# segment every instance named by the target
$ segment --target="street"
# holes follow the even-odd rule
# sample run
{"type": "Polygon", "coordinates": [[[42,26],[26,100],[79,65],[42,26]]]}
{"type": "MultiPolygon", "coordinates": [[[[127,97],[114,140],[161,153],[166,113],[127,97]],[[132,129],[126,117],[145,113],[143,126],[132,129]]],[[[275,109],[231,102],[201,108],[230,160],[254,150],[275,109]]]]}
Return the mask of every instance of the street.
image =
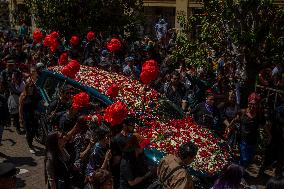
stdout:
{"type": "Polygon", "coordinates": [[[36,153],[35,154],[31,154],[28,147],[25,139],[25,135],[18,135],[14,127],[5,127],[3,137],[2,146],[0,146],[0,162],[7,161],[14,163],[19,170],[19,172],[17,175],[17,188],[34,189],[43,189],[45,185],[44,168],[44,147],[35,141],[34,142],[35,149],[36,153]]]}

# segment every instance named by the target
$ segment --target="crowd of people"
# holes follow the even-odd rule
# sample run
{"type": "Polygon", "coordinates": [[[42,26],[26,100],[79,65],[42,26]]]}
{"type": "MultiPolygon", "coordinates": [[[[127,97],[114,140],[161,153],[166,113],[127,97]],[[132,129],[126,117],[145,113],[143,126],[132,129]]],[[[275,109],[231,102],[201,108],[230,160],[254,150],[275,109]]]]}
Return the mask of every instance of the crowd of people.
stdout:
{"type": "MultiPolygon", "coordinates": [[[[75,59],[83,65],[94,66],[139,80],[143,62],[152,59],[157,60],[159,67],[159,77],[149,85],[164,95],[184,112],[184,116],[192,116],[197,124],[213,131],[227,142],[239,155],[239,159],[225,170],[212,184],[212,189],[239,188],[249,187],[244,181],[245,174],[244,169],[252,163],[256,154],[260,154],[263,158],[263,162],[259,172],[260,177],[271,164],[276,162],[275,176],[267,185],[267,189],[283,188],[284,134],[284,97],[280,90],[278,98],[273,101],[274,107],[264,101],[266,97],[258,94],[254,91],[246,91],[241,72],[238,68],[242,58],[233,59],[223,52],[214,52],[208,48],[208,68],[196,68],[186,64],[184,60],[175,60],[172,54],[172,49],[176,46],[174,33],[166,38],[166,32],[160,33],[157,41],[147,36],[140,40],[132,41],[119,35],[105,36],[99,32],[91,41],[83,35],[78,37],[79,41],[70,40],[62,36],[58,37],[59,46],[53,52],[42,43],[35,43],[27,31],[18,35],[8,30],[0,32],[0,146],[5,126],[14,125],[19,136],[25,134],[30,152],[34,154],[33,141],[37,134],[36,108],[41,99],[36,83],[42,69],[59,64],[61,54],[66,53],[69,60],[75,59]],[[110,38],[119,39],[122,45],[121,49],[114,53],[109,51],[106,44],[110,38]],[[264,137],[260,138],[260,129],[265,131],[264,137]],[[259,146],[264,142],[264,146],[260,151],[259,146]]],[[[198,149],[192,142],[181,144],[177,155],[169,154],[162,159],[159,165],[150,165],[144,154],[140,136],[135,133],[135,125],[131,116],[125,118],[123,122],[114,129],[109,127],[107,123],[101,123],[95,116],[91,120],[80,114],[80,107],[74,108],[71,101],[70,88],[66,86],[55,101],[49,104],[46,111],[48,121],[51,125],[46,141],[45,170],[46,181],[50,189],[86,188],[99,188],[140,189],[153,188],[181,189],[194,188],[195,186],[186,168],[193,161],[198,149]]],[[[283,75],[283,65],[279,64],[261,71],[259,75],[259,83],[263,86],[280,89],[283,75]]]]}

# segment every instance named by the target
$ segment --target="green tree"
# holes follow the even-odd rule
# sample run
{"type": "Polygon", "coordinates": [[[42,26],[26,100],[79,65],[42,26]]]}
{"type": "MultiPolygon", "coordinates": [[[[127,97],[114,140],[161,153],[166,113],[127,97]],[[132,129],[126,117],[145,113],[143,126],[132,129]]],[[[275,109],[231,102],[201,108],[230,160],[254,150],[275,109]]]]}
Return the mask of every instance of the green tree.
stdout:
{"type": "Polygon", "coordinates": [[[142,9],[142,0],[68,0],[60,0],[56,1],[52,0],[26,0],[26,2],[30,8],[34,16],[37,27],[50,30],[56,30],[65,35],[78,34],[86,31],[88,27],[92,27],[95,31],[102,31],[108,34],[114,32],[123,33],[124,31],[134,33],[136,26],[140,21],[142,9]]]}
{"type": "MultiPolygon", "coordinates": [[[[182,27],[182,30],[178,38],[178,46],[174,52],[175,57],[187,59],[189,64],[199,66],[207,65],[206,59],[208,51],[208,47],[212,47],[215,51],[226,54],[228,45],[228,39],[230,39],[238,48],[239,53],[245,57],[247,64],[246,64],[249,86],[253,86],[257,72],[265,65],[270,65],[277,62],[283,61],[284,57],[284,10],[273,4],[273,1],[269,0],[228,0],[224,1],[216,0],[204,0],[203,5],[202,14],[192,16],[187,18],[182,15],[179,16],[179,21],[182,27]]],[[[226,56],[230,56],[229,52],[226,56]]]]}

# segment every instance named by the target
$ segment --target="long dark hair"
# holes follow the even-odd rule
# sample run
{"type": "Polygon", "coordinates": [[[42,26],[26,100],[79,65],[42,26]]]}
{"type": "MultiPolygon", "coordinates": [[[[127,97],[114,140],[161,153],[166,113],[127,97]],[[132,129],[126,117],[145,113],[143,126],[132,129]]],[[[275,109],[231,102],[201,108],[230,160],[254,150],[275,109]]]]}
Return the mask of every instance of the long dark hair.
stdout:
{"type": "Polygon", "coordinates": [[[46,156],[47,154],[48,153],[49,153],[53,155],[58,155],[60,151],[58,141],[59,133],[57,132],[53,132],[51,133],[47,136],[46,143],[46,156]]]}
{"type": "Polygon", "coordinates": [[[231,164],[225,171],[222,176],[218,179],[216,181],[213,187],[213,189],[228,189],[226,188],[235,189],[239,189],[240,187],[241,180],[243,177],[244,171],[242,167],[238,165],[234,164],[231,164]]]}
{"type": "Polygon", "coordinates": [[[48,157],[47,157],[49,153],[52,157],[50,158],[57,158],[60,152],[58,141],[59,133],[57,132],[53,132],[51,133],[47,136],[46,143],[45,157],[44,162],[45,172],[44,170],[45,176],[45,183],[47,183],[47,179],[46,164],[48,157]]]}

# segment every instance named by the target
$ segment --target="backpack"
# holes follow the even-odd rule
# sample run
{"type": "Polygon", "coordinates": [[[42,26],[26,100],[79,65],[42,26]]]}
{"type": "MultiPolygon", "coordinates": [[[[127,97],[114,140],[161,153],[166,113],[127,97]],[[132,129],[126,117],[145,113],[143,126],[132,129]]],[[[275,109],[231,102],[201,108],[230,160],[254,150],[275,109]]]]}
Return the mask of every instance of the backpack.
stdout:
{"type": "Polygon", "coordinates": [[[10,114],[16,114],[20,111],[18,111],[19,107],[19,96],[17,95],[10,95],[8,99],[8,109],[10,114]]]}
{"type": "Polygon", "coordinates": [[[183,169],[183,166],[178,166],[176,167],[165,177],[163,181],[160,181],[159,179],[150,185],[149,185],[147,189],[163,189],[163,183],[170,178],[173,174],[174,173],[178,170],[181,169],[183,169]]]}

